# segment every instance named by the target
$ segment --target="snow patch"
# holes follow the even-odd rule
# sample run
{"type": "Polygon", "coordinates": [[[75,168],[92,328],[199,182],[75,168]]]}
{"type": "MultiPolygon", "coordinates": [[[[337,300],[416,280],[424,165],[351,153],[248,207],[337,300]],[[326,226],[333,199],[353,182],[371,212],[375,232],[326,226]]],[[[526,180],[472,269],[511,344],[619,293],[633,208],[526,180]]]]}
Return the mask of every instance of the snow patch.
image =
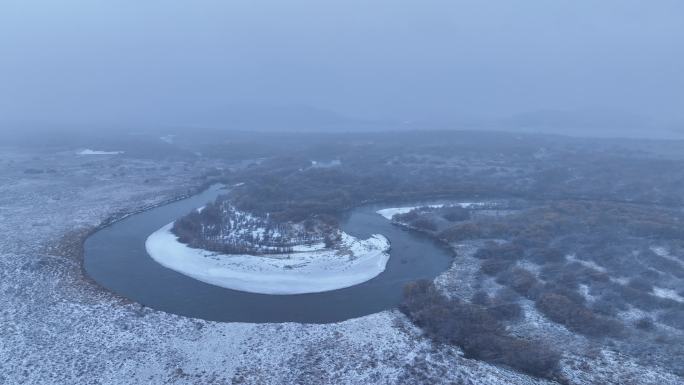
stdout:
{"type": "Polygon", "coordinates": [[[684,297],[678,294],[675,290],[664,288],[658,287],[654,287],[653,290],[653,294],[659,297],[673,300],[682,303],[684,303],[684,297]]]}
{"type": "Polygon", "coordinates": [[[604,273],[606,273],[607,272],[605,268],[592,261],[577,258],[575,254],[570,254],[566,255],[566,260],[570,262],[576,262],[580,264],[585,267],[604,273]]]}
{"type": "Polygon", "coordinates": [[[578,288],[580,293],[587,301],[587,302],[591,303],[595,302],[596,298],[591,294],[590,293],[590,288],[588,285],[584,284],[580,284],[578,288]]]}
{"type": "Polygon", "coordinates": [[[481,206],[485,204],[481,202],[460,202],[456,203],[442,204],[438,204],[415,206],[399,207],[382,209],[375,212],[389,220],[391,220],[395,215],[408,213],[415,209],[424,207],[433,208],[439,208],[448,207],[459,206],[463,208],[471,208],[481,206]]]}
{"type": "Polygon", "coordinates": [[[76,154],[81,155],[117,155],[122,154],[125,152],[123,151],[106,151],[87,149],[85,149],[80,151],[76,154]]]}
{"type": "Polygon", "coordinates": [[[325,161],[321,161],[311,160],[311,167],[316,168],[330,168],[340,166],[342,165],[342,162],[338,159],[334,159],[336,160],[325,161]]]}
{"type": "Polygon", "coordinates": [[[146,250],[155,261],[168,268],[206,283],[230,289],[255,293],[284,295],[322,292],[344,288],[356,285],[372,279],[384,271],[389,257],[389,241],[378,233],[365,240],[359,240],[345,233],[341,234],[340,245],[333,249],[323,248],[321,244],[297,247],[292,253],[261,255],[228,255],[190,247],[180,242],[171,231],[172,222],[150,235],[146,241],[146,250]]]}
{"type": "Polygon", "coordinates": [[[664,247],[651,247],[650,249],[657,255],[680,264],[680,265],[684,265],[684,261],[683,261],[678,258],[674,256],[664,247]]]}

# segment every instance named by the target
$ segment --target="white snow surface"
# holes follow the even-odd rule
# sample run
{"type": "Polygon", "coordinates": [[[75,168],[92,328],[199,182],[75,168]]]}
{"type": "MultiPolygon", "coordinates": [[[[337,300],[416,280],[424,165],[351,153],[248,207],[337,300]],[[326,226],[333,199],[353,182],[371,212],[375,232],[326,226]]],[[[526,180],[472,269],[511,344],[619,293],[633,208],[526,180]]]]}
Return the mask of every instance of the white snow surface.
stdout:
{"type": "Polygon", "coordinates": [[[682,303],[684,303],[684,297],[683,297],[676,292],[676,291],[671,289],[658,287],[654,287],[653,290],[654,295],[658,296],[659,297],[673,300],[682,303]]]}
{"type": "Polygon", "coordinates": [[[150,235],[146,241],[147,252],[155,261],[168,268],[203,282],[235,290],[255,293],[284,295],[322,292],[344,288],[356,285],[372,279],[384,271],[389,257],[389,241],[382,235],[376,234],[365,240],[359,240],[345,233],[341,235],[340,245],[332,249],[322,248],[322,244],[307,248],[297,248],[294,252],[285,254],[249,255],[228,255],[190,247],[180,242],[171,230],[174,223],[170,223],[150,235]]]}
{"type": "MultiPolygon", "coordinates": [[[[566,256],[566,260],[570,262],[576,262],[580,264],[585,267],[604,273],[608,272],[605,268],[599,265],[592,261],[578,258],[575,254],[569,254],[567,255],[566,256]]],[[[627,282],[623,283],[621,284],[627,284],[625,283],[627,282]]]]}
{"type": "Polygon", "coordinates": [[[87,149],[85,149],[80,151],[76,154],[81,155],[117,155],[125,153],[122,151],[106,151],[87,149]]]}
{"type": "Polygon", "coordinates": [[[436,204],[416,206],[398,207],[382,209],[375,212],[379,214],[389,220],[392,220],[393,216],[399,214],[405,214],[415,209],[423,207],[434,208],[439,208],[455,206],[459,206],[463,208],[470,208],[483,205],[483,203],[469,202],[457,202],[459,203],[436,204]]]}
{"type": "Polygon", "coordinates": [[[681,264],[679,265],[684,265],[684,262],[676,257],[672,255],[668,249],[664,247],[651,247],[651,250],[657,255],[675,262],[681,264]]]}
{"type": "MultiPolygon", "coordinates": [[[[55,242],[73,230],[92,228],[116,212],[132,212],[161,203],[193,188],[191,177],[210,167],[223,165],[208,158],[200,158],[187,169],[184,164],[161,160],[138,160],[130,158],[95,157],[104,167],[83,164],[70,152],[52,154],[5,149],[0,152],[0,165],[14,160],[39,169],[60,165],[56,174],[27,175],[15,167],[0,167],[0,218],[0,278],[0,384],[80,384],[126,385],[161,384],[175,385],[224,384],[264,385],[298,384],[317,385],[337,384],[356,385],[468,384],[489,385],[559,385],[552,381],[531,377],[505,367],[463,357],[457,349],[446,344],[435,344],[399,311],[385,311],[338,323],[323,324],[275,323],[256,324],[215,322],[174,315],[123,300],[85,278],[81,264],[70,248],[56,247],[55,242]],[[127,167],[128,172],[122,175],[111,165],[127,167]],[[142,183],[147,178],[158,178],[159,183],[142,183]],[[103,170],[111,170],[103,180],[103,170]]],[[[561,371],[570,385],[606,384],[667,385],[682,384],[682,378],[665,367],[637,362],[629,357],[607,350],[588,356],[568,352],[570,344],[564,337],[554,343],[564,349],[561,371]]],[[[469,270],[462,270],[464,260],[458,256],[448,274],[441,276],[454,290],[466,287],[469,270]]],[[[538,336],[554,330],[532,329],[538,336]]]]}

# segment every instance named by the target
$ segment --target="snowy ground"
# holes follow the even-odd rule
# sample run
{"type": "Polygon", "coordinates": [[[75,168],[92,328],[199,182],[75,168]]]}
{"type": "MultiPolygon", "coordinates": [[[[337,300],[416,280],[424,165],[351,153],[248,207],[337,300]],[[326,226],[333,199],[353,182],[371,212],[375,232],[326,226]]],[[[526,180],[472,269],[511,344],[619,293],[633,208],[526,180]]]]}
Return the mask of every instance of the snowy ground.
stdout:
{"type": "MultiPolygon", "coordinates": [[[[83,275],[78,251],[82,234],[115,213],[125,213],[172,198],[201,182],[192,178],[215,164],[205,161],[191,163],[124,159],[120,157],[88,157],[88,161],[75,155],[34,153],[0,149],[0,326],[0,384],[127,384],[432,384],[542,384],[547,383],[501,367],[463,358],[457,348],[433,345],[398,312],[384,312],[336,324],[318,325],[217,323],[162,313],[122,299],[103,290],[83,275]],[[27,168],[56,170],[45,174],[25,174],[27,168]]],[[[681,379],[656,367],[641,367],[611,352],[603,351],[592,357],[567,356],[563,368],[571,384],[682,384],[681,379]]]]}
{"type": "Polygon", "coordinates": [[[479,202],[453,202],[455,203],[441,204],[433,204],[417,206],[396,207],[383,209],[376,211],[379,214],[389,220],[391,220],[395,215],[408,213],[415,209],[423,207],[434,208],[440,208],[445,207],[458,206],[464,208],[484,207],[487,203],[479,202]]]}
{"type": "Polygon", "coordinates": [[[76,154],[81,155],[117,155],[125,153],[122,151],[105,151],[99,150],[85,149],[80,151],[76,154]]]}
{"type": "Polygon", "coordinates": [[[340,243],[333,249],[325,248],[323,244],[286,254],[248,255],[227,255],[190,247],[180,242],[171,230],[174,223],[170,223],[149,236],[146,242],[147,252],[154,260],[166,267],[206,283],[231,289],[262,294],[297,294],[323,292],[353,286],[369,280],[383,272],[389,257],[389,242],[384,236],[377,234],[365,240],[360,240],[342,232],[340,243]]]}

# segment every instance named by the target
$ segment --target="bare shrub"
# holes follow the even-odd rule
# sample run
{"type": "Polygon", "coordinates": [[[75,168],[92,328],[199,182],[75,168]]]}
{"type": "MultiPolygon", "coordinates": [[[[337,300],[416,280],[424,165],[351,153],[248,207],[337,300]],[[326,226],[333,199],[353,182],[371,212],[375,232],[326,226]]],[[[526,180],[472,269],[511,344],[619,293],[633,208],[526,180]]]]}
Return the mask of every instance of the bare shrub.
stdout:
{"type": "Polygon", "coordinates": [[[570,329],[582,334],[595,337],[608,336],[619,336],[622,331],[622,324],[616,321],[595,315],[591,310],[573,301],[569,298],[560,294],[552,293],[545,293],[539,297],[535,303],[536,307],[548,318],[557,323],[564,325],[570,329]]]}
{"type": "Polygon", "coordinates": [[[544,247],[542,248],[537,248],[530,251],[528,258],[532,261],[536,263],[541,265],[549,263],[558,263],[566,261],[565,254],[560,249],[548,247],[544,247]]]}
{"type": "Polygon", "coordinates": [[[434,221],[428,218],[419,218],[411,222],[410,223],[411,226],[419,230],[431,232],[437,230],[437,226],[434,221]]]}
{"type": "Polygon", "coordinates": [[[498,275],[496,281],[501,284],[509,287],[521,295],[528,297],[531,290],[540,284],[535,275],[526,269],[515,267],[498,275]]]}
{"type": "Polygon", "coordinates": [[[470,217],[470,211],[459,206],[450,206],[442,209],[442,217],[450,222],[454,222],[468,220],[470,217]]]}
{"type": "Polygon", "coordinates": [[[635,327],[642,330],[651,330],[654,328],[654,324],[652,319],[648,317],[644,317],[639,319],[635,322],[635,327]]]}
{"type": "Polygon", "coordinates": [[[483,273],[492,276],[494,276],[500,273],[509,269],[515,262],[510,260],[504,259],[492,258],[483,260],[481,264],[480,269],[483,273]]]}
{"type": "Polygon", "coordinates": [[[629,280],[628,285],[630,288],[641,291],[646,292],[650,292],[653,290],[653,286],[650,282],[645,279],[640,277],[636,277],[629,280]]]}
{"type": "Polygon", "coordinates": [[[659,320],[663,323],[669,326],[682,330],[684,330],[684,309],[671,309],[664,312],[660,315],[659,320]]]}
{"type": "MultiPolygon", "coordinates": [[[[440,294],[431,281],[424,280],[408,284],[405,289],[404,298],[400,308],[415,324],[422,328],[429,337],[439,342],[458,345],[468,357],[509,366],[521,371],[540,377],[553,377],[557,371],[560,355],[549,347],[539,342],[524,340],[508,335],[503,325],[486,309],[482,306],[463,302],[456,299],[448,299],[440,294]]],[[[484,296],[480,295],[481,299],[485,301],[484,296]]]]}

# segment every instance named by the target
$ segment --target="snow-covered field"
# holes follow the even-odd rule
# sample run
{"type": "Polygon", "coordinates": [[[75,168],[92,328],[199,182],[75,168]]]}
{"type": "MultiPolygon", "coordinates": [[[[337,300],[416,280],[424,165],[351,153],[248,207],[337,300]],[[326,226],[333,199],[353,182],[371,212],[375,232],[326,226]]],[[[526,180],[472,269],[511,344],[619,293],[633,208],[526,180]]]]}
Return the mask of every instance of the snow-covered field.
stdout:
{"type": "Polygon", "coordinates": [[[324,249],[323,244],[285,254],[251,255],[227,255],[200,249],[192,248],[180,242],[171,230],[174,223],[170,223],[149,236],[146,242],[147,252],[154,260],[166,267],[206,283],[235,290],[265,294],[298,294],[328,291],[353,286],[369,280],[383,272],[389,257],[389,242],[384,236],[377,234],[365,240],[360,240],[342,232],[340,244],[333,249],[324,249]]]}
{"type": "MultiPolygon", "coordinates": [[[[219,323],[164,313],[122,299],[102,289],[83,275],[78,248],[81,233],[97,225],[114,213],[130,212],[165,201],[185,192],[200,182],[192,179],[206,169],[220,165],[203,160],[190,163],[125,159],[121,157],[93,157],[84,163],[70,153],[62,155],[0,149],[0,307],[0,384],[74,385],[87,384],[119,385],[156,384],[220,385],[241,384],[267,385],[272,384],[450,384],[515,385],[552,384],[505,368],[465,358],[457,348],[433,344],[399,312],[388,311],[339,323],[320,325],[291,323],[273,324],[219,323]],[[22,172],[27,167],[40,168],[58,167],[55,173],[33,175],[22,172]]],[[[643,366],[613,352],[602,350],[593,356],[568,355],[564,358],[562,370],[568,378],[567,384],[683,384],[681,378],[658,366],[643,366]]]]}
{"type": "Polygon", "coordinates": [[[85,149],[80,151],[76,154],[81,155],[117,155],[125,153],[122,151],[105,151],[99,150],[85,149]]]}
{"type": "Polygon", "coordinates": [[[391,220],[395,215],[408,213],[415,209],[423,207],[433,208],[437,208],[457,206],[464,208],[468,208],[481,207],[487,204],[486,203],[480,202],[453,202],[455,203],[439,204],[435,204],[416,206],[397,207],[382,209],[375,212],[379,214],[389,220],[391,220]]]}

